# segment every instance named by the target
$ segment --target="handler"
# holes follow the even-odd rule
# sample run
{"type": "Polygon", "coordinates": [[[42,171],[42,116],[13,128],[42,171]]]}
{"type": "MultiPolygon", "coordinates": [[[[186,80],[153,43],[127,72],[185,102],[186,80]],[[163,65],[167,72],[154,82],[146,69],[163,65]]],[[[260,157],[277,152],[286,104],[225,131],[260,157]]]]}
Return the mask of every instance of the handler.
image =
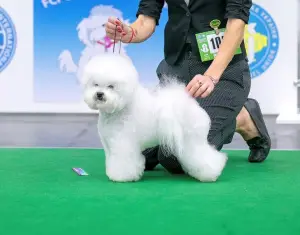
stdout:
{"type": "MultiPolygon", "coordinates": [[[[199,104],[210,116],[212,123],[207,140],[220,151],[224,144],[229,144],[232,140],[234,133],[239,132],[250,147],[249,162],[263,162],[268,155],[272,144],[257,101],[248,97],[251,84],[250,72],[244,42],[244,29],[249,19],[250,9],[252,5],[252,0],[167,0],[169,18],[165,28],[164,49],[165,56],[156,70],[161,83],[164,75],[176,76],[182,82],[186,83],[186,88],[190,95],[196,98],[199,104]]],[[[108,21],[105,27],[107,35],[112,39],[116,38],[125,43],[140,43],[148,39],[154,32],[159,22],[162,9],[165,3],[163,0],[141,0],[137,13],[137,20],[129,26],[112,17],[108,21]],[[117,26],[117,34],[114,33],[117,26]]],[[[146,150],[142,153],[146,156],[146,170],[153,170],[159,163],[172,173],[183,173],[181,166],[174,156],[167,156],[157,147],[146,150]]]]}

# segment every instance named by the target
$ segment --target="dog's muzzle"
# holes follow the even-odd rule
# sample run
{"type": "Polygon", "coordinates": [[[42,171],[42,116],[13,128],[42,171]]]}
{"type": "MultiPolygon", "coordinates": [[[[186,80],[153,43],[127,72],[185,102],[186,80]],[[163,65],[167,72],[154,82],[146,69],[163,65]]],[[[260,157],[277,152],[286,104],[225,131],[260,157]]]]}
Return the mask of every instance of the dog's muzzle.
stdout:
{"type": "Polygon", "coordinates": [[[105,97],[103,92],[98,92],[95,94],[95,98],[100,101],[106,101],[105,97]]]}

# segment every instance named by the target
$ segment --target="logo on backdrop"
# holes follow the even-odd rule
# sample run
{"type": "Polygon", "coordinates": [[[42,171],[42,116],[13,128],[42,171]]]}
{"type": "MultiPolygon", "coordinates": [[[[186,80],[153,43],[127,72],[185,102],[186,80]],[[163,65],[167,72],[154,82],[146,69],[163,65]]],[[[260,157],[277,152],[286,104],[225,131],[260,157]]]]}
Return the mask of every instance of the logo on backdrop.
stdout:
{"type": "Polygon", "coordinates": [[[0,72],[2,72],[10,63],[15,53],[16,45],[16,32],[15,27],[10,17],[4,9],[0,7],[0,72]]]}
{"type": "Polygon", "coordinates": [[[275,22],[271,15],[263,8],[257,4],[253,4],[250,13],[250,17],[249,22],[245,29],[245,45],[249,61],[250,68],[251,72],[251,77],[254,78],[258,77],[270,68],[274,61],[277,55],[279,46],[279,35],[277,27],[275,22]]]}
{"type": "Polygon", "coordinates": [[[50,5],[54,6],[62,3],[62,1],[72,1],[70,0],[41,0],[41,2],[44,8],[48,8],[48,5],[50,5]]]}

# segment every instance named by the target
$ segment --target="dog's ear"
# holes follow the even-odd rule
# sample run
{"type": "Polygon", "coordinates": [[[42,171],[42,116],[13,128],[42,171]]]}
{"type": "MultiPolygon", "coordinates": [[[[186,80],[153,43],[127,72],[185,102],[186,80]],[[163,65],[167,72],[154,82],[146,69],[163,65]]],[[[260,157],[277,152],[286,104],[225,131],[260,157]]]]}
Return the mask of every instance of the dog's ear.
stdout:
{"type": "Polygon", "coordinates": [[[81,86],[85,87],[89,82],[94,75],[94,71],[97,66],[98,68],[99,60],[99,56],[93,56],[93,57],[89,59],[83,68],[82,73],[80,80],[81,86]]]}
{"type": "Polygon", "coordinates": [[[83,87],[85,87],[88,83],[90,79],[90,75],[91,76],[89,72],[88,70],[87,72],[87,67],[84,67],[82,75],[80,79],[80,85],[83,87]]]}

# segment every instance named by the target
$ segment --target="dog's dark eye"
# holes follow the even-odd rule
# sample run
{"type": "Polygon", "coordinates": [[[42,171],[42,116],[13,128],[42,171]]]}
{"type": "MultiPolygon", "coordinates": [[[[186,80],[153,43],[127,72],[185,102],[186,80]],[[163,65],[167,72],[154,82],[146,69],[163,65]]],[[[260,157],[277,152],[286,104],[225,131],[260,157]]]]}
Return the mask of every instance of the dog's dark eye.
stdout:
{"type": "Polygon", "coordinates": [[[95,83],[94,86],[96,87],[100,86],[99,85],[95,83]]]}
{"type": "Polygon", "coordinates": [[[114,89],[114,86],[113,85],[109,85],[108,88],[110,89],[114,89]]]}

